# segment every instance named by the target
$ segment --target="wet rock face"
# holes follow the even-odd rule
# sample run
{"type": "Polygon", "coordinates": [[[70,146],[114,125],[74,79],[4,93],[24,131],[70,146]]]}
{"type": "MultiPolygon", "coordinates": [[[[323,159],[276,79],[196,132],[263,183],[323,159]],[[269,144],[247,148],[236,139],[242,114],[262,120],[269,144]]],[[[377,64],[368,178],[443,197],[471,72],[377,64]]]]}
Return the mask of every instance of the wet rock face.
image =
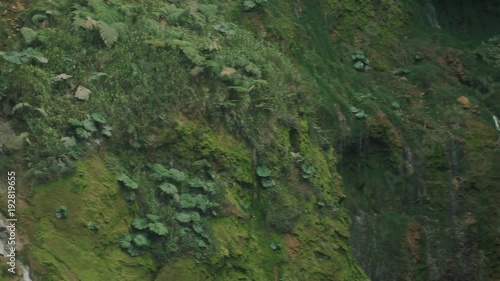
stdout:
{"type": "Polygon", "coordinates": [[[5,148],[9,142],[9,140],[13,137],[15,137],[15,134],[10,125],[7,121],[0,119],[0,155],[5,149],[5,148]]]}
{"type": "Polygon", "coordinates": [[[7,254],[6,249],[7,245],[7,241],[9,234],[6,227],[5,223],[4,223],[2,218],[0,216],[0,255],[2,256],[6,256],[7,254]]]}
{"type": "Polygon", "coordinates": [[[495,29],[500,18],[500,2],[495,0],[471,1],[436,0],[434,0],[434,4],[437,16],[443,28],[459,35],[464,35],[476,37],[486,37],[495,35],[499,32],[495,29]]]}

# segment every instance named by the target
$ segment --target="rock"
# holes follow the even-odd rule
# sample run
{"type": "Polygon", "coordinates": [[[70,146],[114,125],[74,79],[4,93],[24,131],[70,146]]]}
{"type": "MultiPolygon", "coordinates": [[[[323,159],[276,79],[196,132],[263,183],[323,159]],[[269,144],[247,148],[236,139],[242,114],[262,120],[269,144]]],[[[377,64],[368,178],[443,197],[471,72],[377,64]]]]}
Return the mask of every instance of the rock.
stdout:
{"type": "Polygon", "coordinates": [[[75,98],[85,101],[88,100],[91,92],[90,90],[80,85],[77,89],[75,93],[75,98]]]}
{"type": "Polygon", "coordinates": [[[460,97],[456,100],[461,104],[464,109],[469,109],[473,107],[471,103],[467,97],[463,96],[460,97]]]}

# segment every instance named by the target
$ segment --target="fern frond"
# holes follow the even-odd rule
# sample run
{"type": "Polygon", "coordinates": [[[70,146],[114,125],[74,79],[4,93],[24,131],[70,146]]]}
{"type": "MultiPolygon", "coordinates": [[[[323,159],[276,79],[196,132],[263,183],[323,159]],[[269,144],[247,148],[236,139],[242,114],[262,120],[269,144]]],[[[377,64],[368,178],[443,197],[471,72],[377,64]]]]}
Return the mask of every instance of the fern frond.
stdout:
{"type": "Polygon", "coordinates": [[[48,117],[48,115],[44,109],[42,108],[35,108],[35,110],[39,112],[42,116],[47,117],[48,117]]]}
{"type": "Polygon", "coordinates": [[[27,44],[29,44],[35,40],[36,40],[37,36],[37,32],[34,30],[30,28],[26,27],[22,27],[20,30],[21,33],[23,37],[27,44]]]}
{"type": "Polygon", "coordinates": [[[191,62],[197,65],[201,64],[206,58],[200,55],[196,49],[190,46],[185,46],[181,48],[181,49],[187,58],[190,59],[191,62]]]}
{"type": "Polygon", "coordinates": [[[109,25],[111,26],[111,27],[117,30],[118,34],[121,36],[123,36],[127,34],[128,30],[128,25],[122,22],[115,22],[109,25]]]}
{"type": "Polygon", "coordinates": [[[38,24],[44,22],[46,19],[47,21],[47,16],[42,14],[35,14],[31,19],[32,23],[34,24],[38,24]]]}
{"type": "Polygon", "coordinates": [[[245,112],[250,108],[251,102],[251,98],[249,94],[243,94],[239,95],[236,102],[237,110],[241,113],[245,112]]]}
{"type": "Polygon", "coordinates": [[[120,20],[120,16],[117,10],[114,9],[114,7],[108,4],[101,0],[89,0],[88,3],[90,7],[94,10],[96,17],[98,20],[103,21],[107,23],[111,23],[116,22],[120,20]]]}
{"type": "Polygon", "coordinates": [[[170,41],[171,45],[179,46],[181,47],[185,46],[189,46],[190,43],[187,41],[175,39],[174,39],[170,41]]]}
{"type": "Polygon", "coordinates": [[[176,5],[172,4],[166,4],[165,6],[158,9],[157,12],[166,19],[169,23],[174,24],[178,24],[180,21],[184,12],[186,12],[184,10],[177,7],[176,5]]]}
{"type": "Polygon", "coordinates": [[[204,67],[198,66],[196,66],[190,70],[190,75],[192,76],[196,76],[200,74],[202,71],[203,73],[204,67]]]}
{"type": "Polygon", "coordinates": [[[217,7],[216,5],[206,4],[202,4],[198,6],[198,10],[206,19],[210,21],[214,21],[217,17],[217,7]]]}
{"type": "Polygon", "coordinates": [[[23,108],[29,108],[33,107],[28,103],[24,102],[23,103],[19,103],[15,105],[12,109],[11,113],[9,114],[11,115],[15,114],[15,112],[23,108]]]}
{"type": "Polygon", "coordinates": [[[153,19],[149,19],[149,18],[141,21],[141,25],[143,25],[145,30],[147,30],[153,34],[159,35],[165,32],[165,28],[161,25],[161,23],[153,19]]]}
{"type": "Polygon", "coordinates": [[[78,28],[79,27],[81,27],[87,30],[92,30],[96,28],[97,28],[97,21],[96,21],[89,16],[85,19],[84,19],[77,17],[74,18],[73,25],[78,28]]]}
{"type": "Polygon", "coordinates": [[[228,87],[228,88],[233,90],[238,93],[248,93],[253,90],[254,86],[252,86],[248,88],[241,86],[232,86],[228,87]]]}
{"type": "Polygon", "coordinates": [[[102,21],[98,21],[97,24],[100,34],[101,37],[107,47],[111,47],[118,39],[118,34],[117,30],[109,25],[102,21]]]}
{"type": "Polygon", "coordinates": [[[189,10],[185,10],[183,14],[181,16],[182,21],[192,26],[193,26],[197,27],[201,29],[205,27],[206,21],[206,20],[205,16],[200,13],[194,12],[189,10]]]}
{"type": "Polygon", "coordinates": [[[220,65],[215,61],[211,60],[205,60],[203,63],[204,66],[211,68],[211,69],[216,71],[220,69],[220,65]]]}

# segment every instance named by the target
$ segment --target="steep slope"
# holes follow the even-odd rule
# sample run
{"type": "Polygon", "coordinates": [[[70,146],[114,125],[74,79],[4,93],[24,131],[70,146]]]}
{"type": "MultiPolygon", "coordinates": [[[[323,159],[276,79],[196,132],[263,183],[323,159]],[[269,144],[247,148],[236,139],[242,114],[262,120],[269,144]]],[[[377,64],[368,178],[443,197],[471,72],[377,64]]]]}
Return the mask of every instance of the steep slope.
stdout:
{"type": "MultiPolygon", "coordinates": [[[[2,104],[2,171],[15,169],[20,178],[20,233],[24,246],[20,249],[21,259],[30,267],[32,280],[478,280],[498,280],[498,199],[499,139],[493,116],[499,116],[500,41],[494,36],[498,8],[492,0],[477,5],[444,1],[248,1],[126,1],[39,1],[5,3],[5,16],[1,21],[3,43],[0,61],[0,97],[2,104]],[[477,22],[463,11],[483,15],[477,22]]],[[[14,279],[5,269],[1,278],[14,279]]]]}

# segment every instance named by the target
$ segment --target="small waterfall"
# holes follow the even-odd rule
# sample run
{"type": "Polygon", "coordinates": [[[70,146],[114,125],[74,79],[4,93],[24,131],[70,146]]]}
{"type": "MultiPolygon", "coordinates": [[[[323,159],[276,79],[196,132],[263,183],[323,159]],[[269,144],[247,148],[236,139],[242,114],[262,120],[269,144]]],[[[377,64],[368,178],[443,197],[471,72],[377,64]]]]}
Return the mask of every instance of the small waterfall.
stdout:
{"type": "Polygon", "coordinates": [[[493,115],[493,119],[495,124],[496,129],[499,131],[500,131],[500,121],[497,116],[493,115]]]}
{"type": "Polygon", "coordinates": [[[434,245],[431,244],[431,242],[435,241],[436,237],[434,237],[434,233],[432,231],[432,225],[430,229],[426,226],[422,224],[422,228],[425,234],[426,238],[425,244],[426,250],[426,265],[428,273],[428,279],[426,280],[432,281],[436,281],[440,279],[439,269],[438,268],[437,261],[438,260],[433,257],[433,250],[435,249],[434,245]]]}
{"type": "Polygon", "coordinates": [[[459,175],[459,171],[460,163],[456,141],[452,135],[450,143],[449,159],[450,186],[450,193],[452,216],[453,220],[456,220],[457,214],[458,203],[457,198],[457,189],[458,187],[455,179],[459,175]]]}
{"type": "MultiPolygon", "coordinates": [[[[8,241],[9,233],[7,229],[7,225],[5,223],[3,215],[0,212],[0,255],[4,257],[8,255],[7,249],[11,247],[8,245],[8,241]]],[[[17,280],[27,281],[31,281],[29,268],[23,264],[18,260],[16,260],[16,267],[17,275],[21,278],[17,280]]]]}
{"type": "Polygon", "coordinates": [[[434,28],[441,29],[441,27],[437,19],[437,17],[434,5],[432,0],[424,0],[424,8],[426,17],[429,24],[434,28]]]}
{"type": "MultiPolygon", "coordinates": [[[[461,163],[463,156],[463,152],[459,142],[455,138],[454,136],[451,136],[448,155],[449,167],[449,178],[450,186],[449,191],[451,207],[450,213],[451,217],[451,226],[454,243],[454,253],[456,260],[456,266],[458,270],[458,276],[472,278],[478,261],[470,255],[475,252],[470,240],[466,236],[467,226],[464,220],[464,212],[463,207],[460,201],[460,195],[462,187],[462,183],[460,180],[460,176],[462,167],[461,163]]],[[[470,281],[474,279],[466,279],[470,281]]]]}

